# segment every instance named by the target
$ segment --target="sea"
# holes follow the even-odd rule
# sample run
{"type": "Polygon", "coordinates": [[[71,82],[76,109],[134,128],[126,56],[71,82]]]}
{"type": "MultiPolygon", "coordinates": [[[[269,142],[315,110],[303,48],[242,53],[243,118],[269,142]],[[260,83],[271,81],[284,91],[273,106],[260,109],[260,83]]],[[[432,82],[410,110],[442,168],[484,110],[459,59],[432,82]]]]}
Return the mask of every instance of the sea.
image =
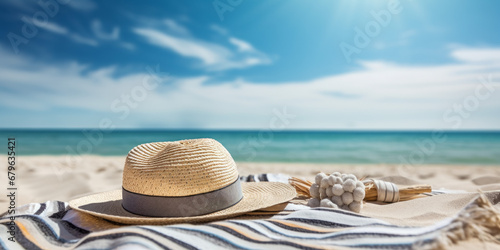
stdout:
{"type": "Polygon", "coordinates": [[[33,155],[80,155],[125,156],[134,146],[149,142],[170,141],[199,138],[213,138],[224,145],[236,161],[249,162],[298,162],[364,164],[410,164],[414,165],[429,164],[490,165],[500,165],[500,131],[450,131],[446,132],[432,131],[284,131],[278,132],[267,130],[244,131],[186,130],[119,130],[105,131],[94,129],[75,129],[67,130],[45,129],[2,129],[0,133],[0,139],[4,141],[0,151],[3,155],[7,155],[9,138],[15,139],[16,145],[15,149],[17,157],[33,155]]]}

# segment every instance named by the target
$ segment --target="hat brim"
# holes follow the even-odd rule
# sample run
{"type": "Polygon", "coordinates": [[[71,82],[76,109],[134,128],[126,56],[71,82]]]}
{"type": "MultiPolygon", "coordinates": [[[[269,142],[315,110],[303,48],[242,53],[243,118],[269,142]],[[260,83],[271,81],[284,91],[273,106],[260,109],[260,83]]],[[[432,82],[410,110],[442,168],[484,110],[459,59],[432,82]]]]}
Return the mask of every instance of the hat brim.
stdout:
{"type": "Polygon", "coordinates": [[[228,208],[212,213],[198,216],[188,217],[150,217],[142,216],[128,212],[122,206],[122,190],[117,190],[95,194],[75,199],[70,201],[69,205],[72,209],[86,213],[115,222],[126,224],[140,224],[161,225],[181,223],[195,223],[206,222],[234,217],[240,215],[256,210],[268,207],[288,201],[296,197],[296,191],[292,186],[284,183],[272,182],[256,182],[244,183],[242,185],[243,198],[236,204],[228,208]]]}

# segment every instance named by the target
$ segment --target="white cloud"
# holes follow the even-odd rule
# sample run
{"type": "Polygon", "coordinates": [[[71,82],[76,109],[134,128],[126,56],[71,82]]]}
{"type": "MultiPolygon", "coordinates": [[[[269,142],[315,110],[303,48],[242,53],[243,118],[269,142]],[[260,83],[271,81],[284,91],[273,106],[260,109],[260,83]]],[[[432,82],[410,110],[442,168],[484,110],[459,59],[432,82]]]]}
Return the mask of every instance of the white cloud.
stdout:
{"type": "Polygon", "coordinates": [[[135,45],[131,43],[125,42],[121,42],[120,45],[121,46],[126,49],[129,50],[135,50],[135,45]]]}
{"type": "MultiPolygon", "coordinates": [[[[251,44],[243,40],[232,37],[228,39],[229,43],[235,46],[236,50],[228,46],[212,42],[197,39],[187,35],[174,34],[157,29],[149,28],[136,28],[132,30],[137,34],[145,38],[149,43],[174,52],[184,57],[192,58],[201,61],[201,66],[210,71],[217,71],[238,68],[244,68],[260,64],[268,64],[272,61],[266,55],[253,48],[251,44]]],[[[180,33],[189,34],[186,29],[173,21],[168,19],[168,23],[179,33],[180,30],[185,30],[180,33]]]]}
{"type": "Polygon", "coordinates": [[[400,33],[398,37],[394,40],[387,40],[385,41],[378,39],[373,42],[373,47],[378,50],[389,49],[387,48],[406,46],[411,43],[411,39],[417,35],[417,32],[414,30],[407,30],[401,33],[400,33]]]}
{"type": "Polygon", "coordinates": [[[172,50],[177,53],[183,56],[188,57],[196,58],[202,61],[208,65],[214,64],[221,60],[221,55],[228,52],[225,49],[216,45],[207,44],[203,44],[199,41],[194,41],[187,39],[180,38],[163,33],[153,29],[146,29],[138,28],[133,31],[147,38],[150,43],[172,50]],[[222,54],[217,53],[217,51],[222,52],[222,54]]]}
{"type": "Polygon", "coordinates": [[[37,10],[38,6],[36,5],[34,1],[33,2],[29,1],[28,2],[24,1],[12,0],[2,0],[4,1],[0,1],[0,5],[6,5],[12,8],[12,7],[26,12],[28,13],[32,13],[37,10]]]}
{"type": "Polygon", "coordinates": [[[96,39],[114,41],[118,42],[118,45],[128,50],[135,50],[135,45],[131,43],[119,40],[120,32],[119,27],[115,27],[107,34],[103,29],[100,20],[94,20],[91,24],[91,29],[97,39],[87,36],[83,36],[79,34],[68,31],[68,29],[58,24],[50,22],[47,22],[43,24],[37,24],[38,27],[57,34],[66,36],[74,42],[90,46],[98,46],[100,42],[96,39]]]}
{"type": "Polygon", "coordinates": [[[98,39],[105,40],[118,40],[120,35],[120,28],[118,27],[113,27],[112,31],[108,32],[103,31],[103,28],[100,20],[93,20],[91,24],[91,28],[94,34],[98,39]]]}
{"type": "Polygon", "coordinates": [[[210,25],[210,29],[211,29],[220,34],[221,35],[227,35],[228,33],[228,31],[222,27],[219,26],[215,24],[211,24],[213,25],[210,25]]]}
{"type": "MultiPolygon", "coordinates": [[[[37,27],[41,28],[50,32],[60,35],[65,36],[74,42],[90,46],[94,46],[94,47],[99,45],[98,41],[92,38],[86,37],[76,33],[70,32],[67,28],[60,25],[56,23],[50,22],[46,22],[44,23],[36,23],[37,27]]],[[[130,45],[126,45],[129,46],[130,48],[130,45]]]]}
{"type": "Polygon", "coordinates": [[[68,6],[76,10],[87,12],[94,10],[96,8],[96,4],[93,1],[89,0],[73,0],[69,1],[66,1],[68,6]]]}
{"type": "MultiPolygon", "coordinates": [[[[112,111],[110,106],[113,101],[130,94],[134,88],[141,85],[147,73],[134,73],[114,78],[115,66],[93,70],[77,63],[68,63],[53,65],[36,64],[28,58],[18,57],[10,64],[11,55],[0,49],[0,56],[7,59],[0,62],[1,87],[0,96],[0,106],[11,107],[22,115],[23,110],[41,110],[47,122],[54,120],[51,114],[61,108],[76,108],[112,118],[119,127],[137,127],[152,126],[166,128],[228,128],[253,129],[268,128],[274,109],[282,110],[285,106],[287,111],[296,116],[290,123],[289,129],[419,129],[452,128],[453,123],[443,119],[443,115],[457,105],[462,105],[477,94],[476,90],[481,84],[477,77],[492,75],[492,82],[487,85],[494,89],[489,98],[480,101],[477,109],[468,112],[470,117],[464,118],[460,129],[500,129],[500,75],[500,56],[484,58],[490,63],[479,64],[473,60],[430,66],[410,66],[380,61],[363,61],[359,70],[303,81],[274,83],[250,82],[240,79],[235,81],[219,82],[204,75],[188,78],[172,77],[157,88],[147,93],[143,100],[134,108],[130,108],[130,116],[122,120],[118,118],[120,114],[112,111]]],[[[52,121],[55,125],[84,127],[97,126],[99,121],[83,117],[79,120],[52,121]]],[[[459,48],[450,54],[466,54],[468,58],[478,58],[459,48]]],[[[491,49],[495,55],[500,49],[491,49]]],[[[487,89],[483,87],[480,92],[486,93],[487,89]]],[[[478,55],[482,55],[483,50],[478,50],[478,55]]]]}
{"type": "Polygon", "coordinates": [[[246,51],[252,51],[254,50],[252,46],[248,43],[242,40],[232,37],[229,40],[229,42],[237,47],[239,51],[243,52],[246,51]]]}
{"type": "Polygon", "coordinates": [[[167,26],[169,30],[175,33],[183,35],[189,35],[190,33],[186,28],[178,24],[173,20],[169,19],[165,19],[167,20],[164,20],[165,25],[167,26]]]}
{"type": "Polygon", "coordinates": [[[120,28],[116,26],[112,28],[110,32],[104,32],[101,21],[97,19],[91,22],[90,27],[94,36],[84,36],[80,34],[72,32],[59,24],[51,22],[40,23],[36,23],[37,27],[41,28],[50,32],[60,35],[65,36],[69,39],[77,43],[78,43],[90,46],[98,46],[102,40],[106,41],[113,41],[117,42],[119,46],[128,50],[135,50],[135,45],[131,43],[120,40],[120,28]]]}
{"type": "Polygon", "coordinates": [[[66,28],[59,25],[55,23],[49,22],[47,22],[42,25],[38,24],[37,25],[37,26],[44,29],[54,33],[61,34],[68,34],[68,30],[66,28]]]}
{"type": "Polygon", "coordinates": [[[81,35],[74,33],[69,35],[70,39],[71,39],[76,42],[79,43],[91,46],[97,46],[100,44],[94,39],[90,38],[81,36],[81,35]]]}
{"type": "Polygon", "coordinates": [[[407,30],[403,32],[402,32],[399,38],[401,40],[406,40],[411,38],[417,35],[417,32],[414,30],[407,30]]]}
{"type": "Polygon", "coordinates": [[[500,50],[494,49],[470,49],[464,48],[466,49],[459,49],[452,52],[452,57],[458,60],[467,62],[484,63],[499,63],[498,59],[500,58],[500,50]]]}

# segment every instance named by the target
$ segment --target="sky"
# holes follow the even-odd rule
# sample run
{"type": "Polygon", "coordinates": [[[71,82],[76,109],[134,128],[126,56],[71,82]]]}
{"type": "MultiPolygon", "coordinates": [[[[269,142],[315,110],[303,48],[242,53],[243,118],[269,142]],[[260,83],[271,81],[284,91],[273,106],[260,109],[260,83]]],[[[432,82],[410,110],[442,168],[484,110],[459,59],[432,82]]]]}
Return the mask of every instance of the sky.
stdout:
{"type": "Polygon", "coordinates": [[[177,129],[374,130],[500,130],[500,35],[498,31],[500,2],[496,1],[420,1],[309,1],[301,0],[129,1],[53,0],[31,1],[4,0],[0,2],[0,128],[78,128],[177,129]]]}

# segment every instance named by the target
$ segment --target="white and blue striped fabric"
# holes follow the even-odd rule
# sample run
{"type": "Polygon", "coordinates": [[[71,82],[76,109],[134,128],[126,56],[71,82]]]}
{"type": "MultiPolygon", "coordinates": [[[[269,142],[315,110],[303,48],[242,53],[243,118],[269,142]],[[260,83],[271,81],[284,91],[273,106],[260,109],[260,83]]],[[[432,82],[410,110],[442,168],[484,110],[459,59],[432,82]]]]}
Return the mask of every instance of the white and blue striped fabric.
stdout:
{"type": "MultiPolygon", "coordinates": [[[[290,204],[286,207],[284,212],[272,213],[265,218],[261,217],[267,212],[258,212],[250,213],[242,217],[202,224],[180,224],[161,226],[131,226],[118,224],[75,211],[69,208],[67,202],[50,201],[43,203],[34,203],[18,208],[15,217],[15,242],[8,240],[10,217],[0,218],[0,248],[7,249],[164,249],[324,249],[357,248],[410,249],[435,246],[435,242],[442,234],[442,229],[448,226],[456,218],[448,218],[433,225],[422,227],[407,227],[394,225],[381,220],[337,209],[319,208],[311,209],[305,206],[290,204]]],[[[287,176],[271,175],[260,175],[241,178],[245,181],[283,181],[287,176]]]]}

